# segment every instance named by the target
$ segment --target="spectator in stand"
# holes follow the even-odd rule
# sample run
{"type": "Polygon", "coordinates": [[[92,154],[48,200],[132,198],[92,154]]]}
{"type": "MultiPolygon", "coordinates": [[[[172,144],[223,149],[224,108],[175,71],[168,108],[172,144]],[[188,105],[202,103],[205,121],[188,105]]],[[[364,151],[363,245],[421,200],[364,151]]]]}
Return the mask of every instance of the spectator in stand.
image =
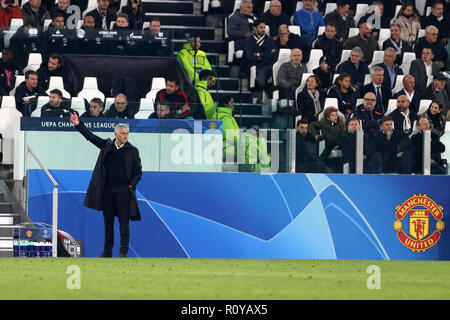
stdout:
{"type": "Polygon", "coordinates": [[[418,118],[417,113],[409,109],[410,103],[406,96],[398,96],[397,99],[397,109],[390,113],[389,116],[393,119],[395,128],[408,134],[408,135],[412,132],[414,123],[418,118]]]}
{"type": "MultiPolygon", "coordinates": [[[[443,16],[450,16],[450,0],[439,0],[443,5],[443,16]]],[[[433,3],[436,0],[427,0],[425,6],[425,8],[429,6],[432,7],[433,3]]]]}
{"type": "Polygon", "coordinates": [[[133,31],[130,28],[129,20],[128,16],[124,13],[118,13],[117,15],[116,22],[111,30],[118,32],[117,33],[113,40],[108,41],[106,46],[108,54],[117,55],[126,55],[130,52],[133,52],[134,48],[136,45],[134,41],[131,41],[130,36],[133,31]]]}
{"type": "Polygon", "coordinates": [[[328,63],[328,60],[326,56],[322,56],[319,61],[319,67],[313,70],[313,74],[317,76],[320,80],[320,84],[319,89],[325,93],[328,89],[332,86],[333,74],[330,67],[328,63]]]}
{"type": "Polygon", "coordinates": [[[409,72],[415,79],[415,90],[420,91],[421,95],[424,95],[427,86],[428,76],[433,76],[439,73],[440,69],[439,65],[433,62],[432,60],[434,56],[431,48],[422,48],[422,54],[421,58],[416,60],[412,61],[409,72]]]}
{"type": "Polygon", "coordinates": [[[351,85],[351,78],[350,74],[344,72],[339,75],[334,82],[334,86],[329,89],[328,96],[330,98],[337,98],[338,102],[338,110],[348,118],[352,112],[354,112],[356,108],[357,96],[357,92],[351,85]]]}
{"type": "MultiPolygon", "coordinates": [[[[424,131],[429,131],[431,126],[430,121],[426,118],[421,117],[417,121],[417,125],[416,125],[418,132],[411,136],[411,142],[414,148],[414,160],[413,172],[417,174],[424,174],[423,166],[424,156],[423,152],[424,146],[423,138],[424,134],[424,131]]],[[[438,140],[441,138],[432,130],[431,133],[431,151],[430,168],[431,174],[447,175],[447,170],[444,166],[444,162],[442,160],[441,155],[446,149],[444,144],[438,140]]]]}
{"type": "Polygon", "coordinates": [[[375,152],[380,154],[382,161],[382,173],[387,173],[410,174],[412,167],[412,154],[413,148],[410,140],[407,134],[400,130],[394,129],[394,123],[392,117],[386,116],[380,120],[380,130],[371,141],[375,152]]]}
{"type": "Polygon", "coordinates": [[[43,43],[39,34],[39,28],[32,26],[28,25],[24,25],[19,27],[10,40],[10,44],[9,48],[14,52],[14,56],[17,63],[23,67],[28,66],[28,59],[30,53],[40,53],[44,51],[43,47],[43,43]]]}
{"type": "Polygon", "coordinates": [[[391,47],[384,50],[384,54],[383,63],[378,64],[375,66],[383,68],[384,72],[383,86],[390,88],[392,90],[395,86],[397,75],[403,75],[402,69],[395,64],[396,58],[396,50],[391,47]]]}
{"type": "Polygon", "coordinates": [[[444,11],[444,3],[440,0],[433,0],[431,4],[431,15],[422,17],[421,24],[422,28],[425,28],[431,25],[436,27],[439,33],[438,37],[438,41],[444,46],[447,42],[449,37],[450,27],[450,19],[448,13],[445,16],[444,11]]]}
{"type": "Polygon", "coordinates": [[[188,42],[183,45],[183,49],[179,51],[177,55],[177,59],[181,62],[188,75],[190,80],[194,83],[197,83],[199,80],[199,73],[203,70],[213,70],[208,60],[205,51],[199,50],[201,46],[201,39],[199,35],[194,35],[188,39],[188,42]]]}
{"type": "Polygon", "coordinates": [[[302,119],[305,119],[309,122],[317,121],[319,113],[323,111],[325,102],[326,96],[320,89],[319,91],[320,81],[317,76],[313,75],[307,78],[306,83],[302,91],[298,94],[297,99],[297,107],[298,113],[302,115],[302,119]]]}
{"type": "Polygon", "coordinates": [[[30,116],[32,112],[36,109],[36,103],[31,102],[37,102],[37,97],[40,95],[46,95],[43,91],[38,85],[38,75],[34,70],[30,70],[25,73],[25,81],[20,84],[16,89],[15,94],[16,109],[21,112],[23,116],[30,116]]]}
{"type": "Polygon", "coordinates": [[[436,101],[432,101],[429,106],[429,107],[426,112],[420,115],[419,116],[419,117],[423,117],[428,119],[430,121],[430,125],[432,132],[433,132],[440,137],[445,134],[446,118],[445,116],[442,112],[442,105],[436,101]]]}
{"type": "Polygon", "coordinates": [[[84,19],[83,18],[83,23],[81,29],[77,30],[78,45],[80,54],[100,54],[104,52],[106,47],[105,42],[99,35],[99,30],[95,28],[95,20],[93,16],[86,15],[84,19]]]}
{"type": "Polygon", "coordinates": [[[401,39],[407,41],[411,47],[416,42],[416,38],[421,28],[419,16],[414,12],[414,5],[410,3],[406,3],[401,6],[401,8],[396,17],[393,23],[398,23],[401,27],[401,36],[400,34],[401,39]]]}
{"type": "Polygon", "coordinates": [[[103,113],[104,108],[104,104],[100,98],[94,98],[90,101],[89,106],[89,111],[84,112],[80,117],[81,118],[104,118],[105,116],[103,113]]]}
{"type": "Polygon", "coordinates": [[[109,2],[109,9],[112,11],[117,13],[120,9],[121,0],[108,0],[109,2]]]}
{"type": "MultiPolygon", "coordinates": [[[[70,5],[71,5],[70,0],[58,0],[56,4],[54,4],[52,8],[49,11],[49,13],[52,19],[54,18],[55,14],[60,14],[63,16],[64,20],[64,24],[68,25],[67,24],[67,20],[70,16],[71,14],[68,13],[67,10],[70,5]]],[[[69,29],[73,29],[77,26],[73,26],[73,27],[69,29]]]]}
{"type": "Polygon", "coordinates": [[[50,91],[49,102],[42,106],[41,111],[41,117],[59,118],[66,117],[70,117],[70,112],[74,112],[70,108],[65,105],[68,103],[63,101],[62,92],[58,89],[54,89],[50,91]]]}
{"type": "Polygon", "coordinates": [[[320,155],[320,160],[325,163],[328,167],[332,168],[335,172],[339,172],[340,160],[338,158],[339,164],[334,161],[336,159],[330,159],[329,157],[332,151],[340,148],[341,139],[342,135],[345,131],[345,118],[338,113],[338,109],[334,107],[329,107],[324,110],[324,115],[322,119],[318,121],[315,121],[310,124],[310,131],[313,136],[318,140],[325,140],[325,147],[323,151],[320,155]]]}
{"type": "MultiPolygon", "coordinates": [[[[361,129],[360,121],[356,118],[351,118],[348,122],[347,127],[347,131],[342,135],[341,139],[342,159],[342,163],[349,163],[349,173],[356,173],[356,131],[361,129]]],[[[363,135],[363,173],[370,174],[374,174],[381,173],[381,156],[377,153],[373,153],[370,142],[370,137],[368,133],[364,132],[363,135]]]]}
{"type": "Polygon", "coordinates": [[[368,64],[372,63],[373,54],[375,50],[379,50],[379,46],[378,41],[371,36],[372,32],[371,25],[367,23],[362,23],[359,27],[359,34],[348,39],[344,44],[344,49],[352,49],[359,46],[363,53],[362,57],[362,61],[368,64]]]}
{"type": "Polygon", "coordinates": [[[60,77],[64,77],[64,72],[62,66],[62,56],[58,54],[51,54],[48,60],[43,62],[40,67],[37,71],[38,79],[38,86],[44,91],[48,90],[49,86],[50,77],[56,76],[60,77]]]}
{"type": "Polygon", "coordinates": [[[303,7],[298,11],[294,15],[294,22],[293,20],[294,25],[300,26],[302,36],[306,41],[311,42],[317,37],[318,28],[321,26],[326,26],[322,16],[319,12],[315,11],[314,7],[316,0],[305,0],[301,3],[303,3],[303,7]]]}
{"type": "Polygon", "coordinates": [[[156,111],[151,114],[148,118],[151,119],[176,119],[176,115],[175,114],[170,112],[170,104],[168,101],[162,100],[157,103],[156,107],[156,111]]]}
{"type": "Polygon", "coordinates": [[[141,0],[127,0],[127,4],[121,8],[121,12],[125,14],[129,17],[130,28],[134,30],[141,30],[143,26],[144,14],[143,6],[141,0]]]}
{"type": "Polygon", "coordinates": [[[113,105],[110,106],[109,110],[107,110],[105,114],[105,118],[123,118],[134,119],[135,110],[134,112],[131,107],[130,108],[128,103],[127,98],[124,94],[120,93],[116,95],[113,105]]]}
{"type": "Polygon", "coordinates": [[[332,12],[328,13],[324,18],[325,24],[332,23],[336,26],[337,32],[337,38],[341,43],[348,39],[349,29],[355,27],[355,22],[352,16],[348,14],[349,7],[344,0],[338,0],[336,3],[336,9],[332,12]]]}
{"type": "Polygon", "coordinates": [[[403,79],[403,89],[399,91],[395,94],[393,98],[397,99],[396,98],[402,95],[405,95],[410,102],[410,109],[416,113],[419,111],[420,103],[422,96],[420,92],[416,90],[414,90],[415,86],[415,78],[411,75],[406,75],[403,79]]]}
{"type": "Polygon", "coordinates": [[[50,19],[50,15],[45,7],[41,5],[41,0],[30,0],[22,6],[22,10],[24,26],[43,27],[45,19],[50,19]]]}
{"type": "Polygon", "coordinates": [[[13,4],[10,1],[6,0],[1,0],[0,17],[0,27],[8,27],[10,24],[11,19],[23,19],[22,11],[19,5],[19,1],[18,0],[14,0],[13,4]]]}
{"type": "Polygon", "coordinates": [[[412,49],[408,42],[400,38],[401,32],[401,25],[398,23],[393,23],[390,27],[390,38],[389,38],[383,42],[383,50],[387,50],[386,49],[391,47],[395,49],[396,51],[396,60],[399,66],[400,64],[401,66],[403,59],[403,54],[406,52],[412,52],[412,49]]]}
{"type": "Polygon", "coordinates": [[[272,65],[276,60],[278,54],[275,42],[265,34],[265,22],[259,18],[254,24],[254,31],[253,35],[245,39],[244,57],[245,57],[244,67],[246,62],[252,65],[256,65],[256,81],[258,88],[270,93],[271,89],[268,83],[269,78],[272,76],[272,65]]]}
{"type": "Polygon", "coordinates": [[[367,22],[371,25],[372,29],[372,35],[375,39],[379,39],[379,32],[380,28],[390,28],[390,19],[384,15],[384,3],[380,1],[376,1],[372,3],[375,6],[371,13],[367,13],[365,16],[361,17],[358,23],[358,27],[363,23],[367,22]]]}
{"type": "Polygon", "coordinates": [[[169,101],[171,109],[171,113],[175,115],[177,119],[183,119],[189,116],[191,109],[188,102],[186,94],[182,91],[180,91],[178,80],[170,78],[166,80],[166,89],[159,90],[156,96],[155,103],[164,100],[169,101]]]}
{"type": "Polygon", "coordinates": [[[296,173],[325,173],[328,171],[326,167],[320,159],[317,153],[318,147],[318,141],[309,131],[309,123],[307,119],[302,119],[297,122],[296,127],[296,173]]]}
{"type": "Polygon", "coordinates": [[[334,71],[336,67],[340,61],[342,53],[343,48],[343,44],[337,40],[336,35],[336,25],[331,23],[327,23],[324,34],[320,35],[314,45],[314,49],[322,49],[324,56],[326,56],[329,64],[332,71],[334,71]]]}
{"type": "Polygon", "coordinates": [[[7,48],[2,51],[2,56],[0,66],[0,91],[1,95],[8,95],[11,90],[15,87],[16,77],[18,75],[23,75],[23,69],[18,63],[14,61],[14,55],[11,49],[7,48]]]}
{"type": "Polygon", "coordinates": [[[290,25],[290,17],[282,12],[282,6],[280,1],[276,0],[272,0],[270,3],[269,10],[264,13],[262,17],[266,22],[270,29],[270,34],[272,37],[276,37],[280,26],[283,25],[290,25]]]}
{"type": "Polygon", "coordinates": [[[372,92],[367,92],[364,96],[363,100],[363,104],[357,107],[355,113],[354,111],[353,117],[357,118],[362,122],[362,126],[364,131],[372,136],[376,134],[379,130],[379,122],[383,115],[381,112],[375,110],[376,102],[376,95],[372,92]]]}
{"type": "Polygon", "coordinates": [[[161,31],[161,24],[159,18],[152,18],[148,29],[144,31],[143,39],[145,42],[145,48],[141,52],[148,55],[153,56],[168,56],[169,52],[170,45],[170,41],[169,35],[167,31],[161,31]]]}
{"type": "Polygon", "coordinates": [[[442,44],[438,40],[438,29],[434,26],[428,26],[425,30],[425,36],[418,39],[418,40],[414,48],[416,54],[416,58],[420,58],[423,48],[432,48],[434,59],[433,57],[432,61],[438,64],[441,70],[445,70],[446,66],[446,61],[448,58],[448,54],[446,50],[442,44]]]}
{"type": "Polygon", "coordinates": [[[385,113],[388,107],[388,103],[392,96],[391,89],[388,87],[383,85],[384,73],[383,68],[378,66],[373,66],[370,73],[372,82],[362,87],[360,91],[360,98],[363,98],[367,92],[371,92],[375,93],[377,101],[376,104],[375,109],[379,112],[383,114],[385,113]]]}
{"type": "Polygon", "coordinates": [[[293,49],[296,48],[301,50],[303,55],[302,62],[306,64],[309,61],[311,49],[311,44],[300,37],[296,34],[290,32],[288,26],[284,24],[279,26],[278,33],[278,37],[275,39],[276,45],[278,49],[285,48],[293,49]]]}
{"type": "Polygon", "coordinates": [[[52,22],[48,27],[48,29],[41,34],[41,38],[43,50],[42,56],[43,60],[47,60],[50,53],[66,54],[70,53],[77,52],[78,42],[76,38],[76,33],[75,29],[68,29],[64,24],[64,18],[63,14],[59,13],[55,13],[52,18],[52,22]]]}
{"type": "Polygon", "coordinates": [[[302,51],[299,49],[293,49],[291,52],[291,56],[290,61],[282,64],[279,69],[277,76],[277,82],[280,89],[280,99],[286,99],[295,100],[295,90],[300,86],[302,78],[303,73],[307,73],[307,69],[305,65],[301,63],[302,59],[302,51]]]}
{"type": "Polygon", "coordinates": [[[236,10],[233,15],[228,18],[227,28],[228,28],[227,32],[230,38],[235,41],[235,50],[240,50],[244,49],[244,42],[246,38],[252,35],[253,29],[253,25],[256,18],[252,14],[253,10],[253,6],[252,1],[248,0],[243,0],[240,5],[240,9],[236,10]]]}
{"type": "Polygon", "coordinates": [[[110,4],[108,0],[97,0],[98,6],[98,7],[88,12],[87,12],[86,16],[90,16],[94,17],[95,23],[95,28],[99,30],[109,30],[110,28],[111,22],[116,20],[117,17],[115,12],[114,11],[109,9],[110,4]]]}
{"type": "Polygon", "coordinates": [[[337,68],[336,73],[339,74],[346,73],[350,74],[351,78],[351,83],[358,88],[362,87],[364,85],[365,75],[370,73],[369,72],[368,64],[362,61],[363,54],[361,49],[358,46],[352,49],[349,59],[340,64],[337,68]]]}
{"type": "Polygon", "coordinates": [[[442,107],[441,111],[446,117],[446,119],[450,120],[450,85],[446,83],[446,76],[442,73],[438,73],[433,76],[433,80],[431,84],[427,87],[424,95],[424,99],[430,99],[439,103],[442,107]]]}

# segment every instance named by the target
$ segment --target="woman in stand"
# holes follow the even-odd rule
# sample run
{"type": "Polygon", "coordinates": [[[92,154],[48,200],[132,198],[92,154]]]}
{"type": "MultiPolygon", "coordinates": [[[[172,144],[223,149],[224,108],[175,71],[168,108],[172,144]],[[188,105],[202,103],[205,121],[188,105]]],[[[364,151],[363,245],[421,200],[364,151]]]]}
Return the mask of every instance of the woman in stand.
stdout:
{"type": "Polygon", "coordinates": [[[126,6],[122,7],[121,11],[126,14],[129,18],[130,29],[137,30],[142,30],[143,26],[144,14],[143,6],[141,0],[127,0],[127,2],[126,6]]]}
{"type": "Polygon", "coordinates": [[[430,105],[427,111],[421,115],[418,116],[423,117],[424,117],[428,119],[430,123],[430,127],[433,133],[437,134],[440,138],[445,132],[445,128],[446,122],[445,115],[440,111],[442,111],[442,107],[437,101],[433,101],[430,105]]]}
{"type": "Polygon", "coordinates": [[[403,4],[393,23],[398,23],[401,27],[401,34],[400,36],[402,40],[407,41],[411,48],[416,41],[418,34],[421,28],[419,16],[414,12],[414,8],[411,3],[403,4]]]}
{"type": "Polygon", "coordinates": [[[310,122],[317,121],[318,119],[318,114],[323,110],[326,96],[321,90],[319,90],[320,85],[320,81],[318,77],[314,75],[307,78],[305,87],[303,89],[297,96],[297,106],[298,112],[302,115],[302,119],[306,119],[310,122]]]}
{"type": "Polygon", "coordinates": [[[328,93],[328,98],[337,98],[338,102],[338,107],[339,111],[345,115],[348,120],[350,115],[355,111],[356,107],[357,96],[357,92],[351,85],[351,78],[350,74],[346,73],[341,73],[336,79],[333,87],[331,87],[328,93]]]}

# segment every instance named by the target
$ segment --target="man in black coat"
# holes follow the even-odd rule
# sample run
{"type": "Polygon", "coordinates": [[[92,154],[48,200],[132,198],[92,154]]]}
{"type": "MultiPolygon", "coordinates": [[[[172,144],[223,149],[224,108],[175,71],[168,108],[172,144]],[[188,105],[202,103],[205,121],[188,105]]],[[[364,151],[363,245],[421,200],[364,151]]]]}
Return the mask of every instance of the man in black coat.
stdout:
{"type": "Polygon", "coordinates": [[[375,109],[376,101],[376,95],[372,92],[367,92],[363,98],[363,104],[357,107],[355,112],[354,112],[353,116],[362,122],[362,126],[364,131],[369,134],[372,135],[376,134],[379,130],[379,124],[381,117],[382,119],[383,114],[375,109]]]}
{"type": "Polygon", "coordinates": [[[125,124],[117,124],[114,130],[115,139],[102,139],[91,132],[78,117],[75,113],[72,113],[70,119],[80,133],[89,141],[101,150],[93,172],[84,203],[86,207],[97,210],[103,210],[105,230],[105,241],[104,250],[101,257],[112,257],[112,251],[114,243],[114,217],[117,216],[120,224],[120,257],[126,257],[128,252],[129,240],[129,220],[136,221],[141,220],[140,212],[136,195],[136,185],[140,181],[142,173],[141,161],[138,149],[128,142],[129,127],[125,124]]]}
{"type": "Polygon", "coordinates": [[[117,17],[115,12],[109,9],[109,4],[110,4],[109,0],[97,0],[98,6],[98,7],[88,12],[87,12],[86,16],[90,16],[94,17],[95,23],[95,27],[96,29],[105,30],[109,30],[110,28],[111,22],[116,20],[117,17]]]}
{"type": "Polygon", "coordinates": [[[281,25],[278,29],[278,36],[275,40],[277,48],[280,49],[284,48],[291,49],[300,49],[302,53],[303,57],[302,59],[302,63],[305,64],[309,61],[311,49],[311,44],[296,34],[290,32],[287,25],[283,24],[285,25],[281,25]]]}
{"type": "Polygon", "coordinates": [[[336,37],[336,27],[333,23],[328,23],[325,28],[324,34],[320,35],[317,39],[314,44],[314,49],[322,49],[324,56],[326,56],[329,62],[330,67],[333,72],[340,61],[343,48],[342,42],[338,41],[336,37]]]}
{"type": "Polygon", "coordinates": [[[375,65],[383,68],[384,72],[384,77],[382,85],[387,87],[391,89],[391,90],[395,87],[396,81],[398,75],[403,75],[402,69],[395,63],[396,59],[396,50],[390,47],[384,50],[384,57],[382,63],[375,65]]]}
{"type": "Polygon", "coordinates": [[[318,141],[309,131],[309,123],[307,119],[302,119],[297,122],[296,127],[296,173],[325,173],[329,171],[324,163],[320,159],[318,155],[318,141]]]}
{"type": "Polygon", "coordinates": [[[38,77],[38,84],[44,91],[48,90],[49,86],[50,77],[58,76],[59,77],[64,77],[64,72],[62,68],[62,56],[55,53],[50,55],[48,61],[43,61],[40,67],[37,71],[38,77]]]}
{"type": "Polygon", "coordinates": [[[362,87],[360,91],[360,98],[363,98],[367,92],[373,92],[377,99],[375,108],[378,112],[385,113],[388,107],[388,103],[392,96],[392,93],[390,88],[382,84],[384,79],[384,71],[382,67],[374,66],[371,70],[371,76],[372,82],[362,87]]]}
{"type": "Polygon", "coordinates": [[[410,103],[409,99],[404,95],[400,95],[402,96],[397,97],[397,109],[390,113],[389,115],[393,120],[395,129],[398,131],[402,131],[409,135],[412,132],[414,123],[418,118],[417,114],[413,111],[409,109],[410,103]]]}
{"type": "Polygon", "coordinates": [[[355,27],[355,22],[352,16],[348,14],[348,6],[344,0],[338,0],[337,5],[335,10],[327,14],[324,18],[325,24],[332,23],[336,25],[337,33],[337,39],[342,42],[347,40],[350,28],[355,27]]]}
{"type": "Polygon", "coordinates": [[[280,1],[276,0],[271,0],[269,10],[262,14],[262,17],[266,22],[269,27],[271,37],[275,37],[277,35],[278,29],[281,25],[290,25],[290,17],[282,12],[282,5],[280,1]]]}

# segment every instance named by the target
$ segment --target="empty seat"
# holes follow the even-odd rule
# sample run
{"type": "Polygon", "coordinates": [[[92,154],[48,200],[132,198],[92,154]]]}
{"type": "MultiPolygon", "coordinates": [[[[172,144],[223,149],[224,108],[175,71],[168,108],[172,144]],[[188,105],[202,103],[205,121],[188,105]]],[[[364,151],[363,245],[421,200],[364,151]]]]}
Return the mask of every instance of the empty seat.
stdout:
{"type": "Polygon", "coordinates": [[[381,28],[379,34],[379,40],[382,40],[383,42],[388,39],[390,38],[390,29],[388,28],[381,28]]]}
{"type": "Polygon", "coordinates": [[[358,25],[358,23],[361,18],[361,17],[365,16],[369,7],[369,5],[367,4],[357,4],[356,9],[356,10],[354,18],[355,25],[358,25]]]}
{"type": "Polygon", "coordinates": [[[15,86],[10,92],[9,94],[10,96],[14,96],[16,89],[24,80],[25,82],[25,76],[21,75],[17,75],[16,77],[15,86]]]}
{"type": "Polygon", "coordinates": [[[382,63],[384,58],[384,51],[379,50],[375,50],[377,51],[374,51],[372,61],[370,65],[369,64],[369,69],[376,65],[377,64],[382,63]]]}
{"type": "Polygon", "coordinates": [[[288,28],[290,33],[296,34],[300,36],[301,36],[301,31],[300,26],[294,25],[289,25],[288,28]]]}
{"type": "Polygon", "coordinates": [[[105,99],[105,97],[103,93],[99,90],[98,89],[97,81],[96,77],[86,77],[84,78],[83,89],[78,93],[78,97],[81,97],[89,101],[90,101],[94,98],[100,98],[103,102],[105,99]]]}
{"type": "Polygon", "coordinates": [[[355,36],[359,34],[359,28],[351,28],[350,27],[349,32],[348,38],[355,36]]]}
{"type": "Polygon", "coordinates": [[[28,63],[26,67],[24,69],[24,73],[29,70],[37,71],[39,69],[42,62],[42,55],[39,53],[30,53],[28,57],[28,63]]]}
{"type": "Polygon", "coordinates": [[[148,117],[155,111],[149,110],[141,110],[137,112],[134,116],[135,119],[148,119],[148,117]]]}
{"type": "Polygon", "coordinates": [[[387,111],[386,109],[385,115],[389,115],[392,112],[397,108],[397,99],[389,99],[388,106],[387,111]]]}
{"type": "Polygon", "coordinates": [[[85,100],[83,98],[79,97],[73,97],[71,100],[71,108],[79,113],[79,115],[82,115],[86,110],[85,100]]]}
{"type": "Polygon", "coordinates": [[[43,106],[49,102],[49,97],[47,96],[39,96],[38,98],[37,105],[36,109],[31,113],[31,117],[40,117],[41,113],[41,110],[43,106]]]}
{"type": "Polygon", "coordinates": [[[325,15],[329,13],[330,13],[335,10],[337,6],[336,3],[328,3],[326,4],[325,15]]]}
{"type": "Polygon", "coordinates": [[[414,52],[406,52],[403,54],[403,58],[401,66],[400,66],[404,74],[409,74],[409,71],[412,60],[413,62],[416,58],[416,56],[414,52]]]}
{"type": "Polygon", "coordinates": [[[279,53],[277,61],[274,63],[272,68],[273,70],[273,82],[276,87],[277,85],[277,76],[280,66],[286,62],[290,61],[291,51],[291,49],[290,49],[283,48],[279,50],[279,53]]]}
{"type": "Polygon", "coordinates": [[[154,101],[150,99],[142,98],[140,101],[140,105],[139,110],[142,111],[151,111],[153,112],[155,108],[154,107],[154,101]]]}
{"type": "Polygon", "coordinates": [[[2,99],[0,111],[0,132],[2,135],[2,147],[3,159],[1,163],[10,165],[14,163],[14,140],[16,136],[20,133],[20,119],[22,115],[17,109],[16,111],[15,101],[14,97],[8,96],[4,96],[2,99]]]}
{"type": "Polygon", "coordinates": [[[146,98],[147,99],[151,99],[153,102],[155,99],[156,95],[159,90],[167,88],[166,87],[166,82],[165,78],[161,77],[153,77],[152,79],[151,88],[149,92],[147,93],[146,98]]]}
{"type": "Polygon", "coordinates": [[[49,84],[49,89],[45,92],[49,95],[51,90],[56,89],[60,90],[62,93],[64,98],[68,99],[72,98],[71,97],[70,93],[65,90],[64,87],[63,78],[58,76],[52,76],[54,77],[50,77],[49,84]]]}
{"type": "Polygon", "coordinates": [[[312,49],[310,54],[310,58],[306,66],[308,70],[308,72],[312,72],[315,69],[319,67],[319,61],[322,56],[323,56],[323,52],[322,49],[312,49]]]}
{"type": "Polygon", "coordinates": [[[405,76],[406,75],[397,75],[396,78],[396,80],[394,88],[392,89],[392,93],[395,93],[399,91],[403,88],[403,80],[405,76]]]}
{"type": "Polygon", "coordinates": [[[417,114],[420,115],[424,114],[428,109],[430,104],[431,104],[432,100],[426,99],[422,99],[420,102],[419,109],[417,114]]]}
{"type": "Polygon", "coordinates": [[[333,107],[338,108],[338,102],[337,98],[327,98],[325,99],[324,110],[328,108],[333,107]]]}

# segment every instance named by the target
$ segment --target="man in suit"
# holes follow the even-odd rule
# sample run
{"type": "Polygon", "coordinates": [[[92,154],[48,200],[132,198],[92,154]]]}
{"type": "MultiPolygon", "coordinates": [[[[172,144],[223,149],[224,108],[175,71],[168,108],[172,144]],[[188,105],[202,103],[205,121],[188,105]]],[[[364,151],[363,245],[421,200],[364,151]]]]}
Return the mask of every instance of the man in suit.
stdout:
{"type": "Polygon", "coordinates": [[[432,61],[433,57],[433,53],[431,48],[426,48],[426,47],[422,49],[422,54],[420,59],[415,59],[411,64],[409,73],[415,78],[415,90],[418,90],[423,95],[426,89],[428,77],[439,73],[440,69],[439,65],[433,62],[432,61]]]}
{"type": "Polygon", "coordinates": [[[412,49],[408,42],[400,38],[401,32],[401,28],[400,24],[396,23],[393,23],[390,27],[390,38],[389,38],[383,42],[383,46],[382,49],[384,50],[390,47],[395,49],[397,58],[396,60],[398,65],[401,65],[403,61],[403,54],[406,52],[412,52],[412,49]]]}
{"type": "Polygon", "coordinates": [[[384,72],[384,76],[382,85],[387,87],[392,90],[395,86],[397,75],[403,75],[402,69],[396,65],[395,60],[396,62],[396,50],[390,47],[384,50],[384,56],[383,63],[377,64],[376,66],[383,68],[384,72]]]}
{"type": "Polygon", "coordinates": [[[438,41],[439,30],[434,26],[428,26],[425,30],[425,35],[426,36],[419,38],[414,48],[416,54],[416,58],[419,58],[424,47],[425,48],[431,48],[433,52],[433,62],[437,63],[441,69],[441,70],[445,70],[446,66],[446,62],[448,58],[448,54],[443,44],[438,41]]]}
{"type": "Polygon", "coordinates": [[[361,88],[360,93],[360,98],[363,98],[367,92],[373,92],[376,96],[376,100],[377,98],[375,109],[379,112],[384,114],[387,109],[389,100],[392,96],[391,89],[388,87],[383,85],[384,73],[383,68],[378,66],[373,66],[370,73],[371,75],[372,82],[368,84],[361,88]]]}
{"type": "Polygon", "coordinates": [[[442,105],[442,114],[446,115],[446,119],[450,119],[450,85],[446,83],[446,78],[443,73],[439,73],[435,75],[434,74],[432,83],[428,86],[425,92],[424,99],[430,99],[437,102],[442,105]]]}
{"type": "Polygon", "coordinates": [[[421,18],[421,25],[422,29],[423,29],[431,25],[436,27],[438,30],[438,41],[445,45],[448,39],[450,30],[450,19],[448,13],[444,15],[444,5],[443,1],[439,0],[433,0],[431,6],[431,15],[427,16],[421,18]]]}
{"type": "Polygon", "coordinates": [[[410,103],[406,96],[401,95],[397,99],[397,109],[390,113],[389,116],[393,119],[394,123],[394,129],[405,132],[406,134],[410,134],[412,131],[414,123],[418,118],[417,114],[411,110],[409,108],[410,103]]]}
{"type": "Polygon", "coordinates": [[[394,98],[398,98],[399,96],[404,95],[407,97],[410,102],[410,106],[409,108],[416,113],[418,113],[420,106],[420,101],[422,97],[421,93],[419,91],[415,90],[414,91],[415,85],[415,78],[411,75],[406,75],[403,79],[403,89],[394,94],[394,98]]]}
{"type": "Polygon", "coordinates": [[[142,172],[141,160],[138,149],[128,142],[129,129],[127,124],[119,124],[115,126],[114,131],[115,139],[102,139],[91,132],[78,117],[75,113],[72,113],[69,120],[74,124],[76,129],[89,141],[101,150],[93,172],[84,203],[86,207],[97,210],[103,210],[105,233],[105,239],[104,250],[100,257],[112,257],[112,251],[114,243],[114,217],[117,216],[120,224],[120,257],[126,257],[128,252],[129,242],[129,220],[137,221],[141,220],[140,213],[136,196],[136,186],[141,178],[142,172]]]}

